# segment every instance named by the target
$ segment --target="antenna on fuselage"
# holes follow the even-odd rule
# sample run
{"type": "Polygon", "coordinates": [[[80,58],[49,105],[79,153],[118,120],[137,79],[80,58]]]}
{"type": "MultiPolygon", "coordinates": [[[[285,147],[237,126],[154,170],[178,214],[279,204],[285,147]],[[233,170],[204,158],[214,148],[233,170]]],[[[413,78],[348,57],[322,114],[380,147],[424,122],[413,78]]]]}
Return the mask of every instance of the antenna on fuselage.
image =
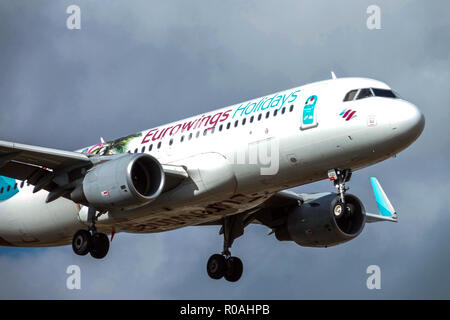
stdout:
{"type": "Polygon", "coordinates": [[[104,144],[106,143],[103,137],[100,137],[101,143],[104,144]]]}
{"type": "Polygon", "coordinates": [[[331,75],[333,80],[337,79],[337,78],[334,72],[332,71],[331,70],[331,75]]]}

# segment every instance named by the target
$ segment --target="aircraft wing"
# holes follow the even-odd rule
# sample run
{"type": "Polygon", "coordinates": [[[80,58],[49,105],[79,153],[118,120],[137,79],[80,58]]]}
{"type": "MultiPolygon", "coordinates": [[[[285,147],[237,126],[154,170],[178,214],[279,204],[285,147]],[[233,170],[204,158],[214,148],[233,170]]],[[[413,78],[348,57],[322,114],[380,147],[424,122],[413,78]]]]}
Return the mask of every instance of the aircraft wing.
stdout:
{"type": "MultiPolygon", "coordinates": [[[[240,213],[239,214],[246,216],[248,223],[265,225],[270,228],[275,228],[283,223],[290,208],[298,206],[313,201],[317,199],[331,194],[330,192],[318,193],[296,193],[288,190],[284,190],[275,193],[263,203],[256,207],[240,213]]],[[[375,222],[387,221],[392,222],[397,222],[397,215],[392,205],[377,179],[373,177],[370,179],[379,211],[379,213],[370,213],[366,212],[366,222],[370,223],[375,222]]],[[[202,225],[222,225],[222,219],[213,221],[202,225]]]]}
{"type": "Polygon", "coordinates": [[[58,172],[69,171],[72,169],[85,167],[88,168],[92,167],[92,162],[87,155],[79,153],[48,148],[28,145],[4,141],[0,141],[0,175],[6,176],[12,178],[23,181],[28,180],[29,183],[34,185],[45,182],[45,189],[50,190],[54,188],[56,184],[49,181],[42,181],[42,177],[48,177],[53,175],[58,172]]]}
{"type": "Polygon", "coordinates": [[[35,146],[3,141],[0,141],[0,165],[4,165],[11,161],[25,164],[33,166],[47,167],[48,168],[57,169],[61,167],[69,166],[82,163],[86,164],[90,163],[89,157],[87,155],[79,153],[35,146]]]}
{"type": "MultiPolygon", "coordinates": [[[[77,170],[87,170],[99,163],[111,160],[120,155],[107,155],[103,156],[95,155],[89,155],[81,153],[16,143],[4,141],[0,141],[0,176],[4,176],[23,181],[27,180],[29,184],[34,185],[36,192],[42,189],[48,190],[51,194],[47,200],[51,201],[67,194],[68,190],[72,188],[70,174],[77,170]]],[[[167,165],[161,164],[166,175],[166,190],[172,188],[188,177],[187,171],[181,166],[167,165]]]]}
{"type": "MultiPolygon", "coordinates": [[[[298,194],[291,191],[279,191],[261,205],[262,214],[258,214],[257,220],[260,216],[264,221],[264,208],[278,208],[276,209],[286,208],[300,204],[307,203],[331,193],[328,192],[324,193],[314,193],[310,194],[306,193],[302,193],[298,194]]],[[[370,179],[375,198],[378,208],[379,213],[372,213],[366,212],[366,222],[370,223],[386,221],[393,222],[397,222],[398,220],[397,214],[386,194],[382,188],[377,178],[371,177],[370,179]]],[[[265,222],[261,221],[265,224],[265,222]]]]}

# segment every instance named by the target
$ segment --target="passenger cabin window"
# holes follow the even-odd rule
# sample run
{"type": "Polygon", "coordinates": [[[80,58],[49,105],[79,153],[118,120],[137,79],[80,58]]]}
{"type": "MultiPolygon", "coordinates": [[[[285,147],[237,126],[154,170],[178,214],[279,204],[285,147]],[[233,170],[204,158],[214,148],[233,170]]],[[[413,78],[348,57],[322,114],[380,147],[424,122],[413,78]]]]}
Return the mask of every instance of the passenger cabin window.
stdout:
{"type": "Polygon", "coordinates": [[[356,100],[364,99],[365,98],[371,97],[373,96],[372,92],[370,88],[364,88],[366,89],[361,89],[359,92],[357,97],[356,100]]]}
{"type": "Polygon", "coordinates": [[[352,90],[348,92],[344,98],[343,102],[347,101],[351,101],[355,99],[354,98],[358,90],[356,89],[354,90],[352,90]]]}

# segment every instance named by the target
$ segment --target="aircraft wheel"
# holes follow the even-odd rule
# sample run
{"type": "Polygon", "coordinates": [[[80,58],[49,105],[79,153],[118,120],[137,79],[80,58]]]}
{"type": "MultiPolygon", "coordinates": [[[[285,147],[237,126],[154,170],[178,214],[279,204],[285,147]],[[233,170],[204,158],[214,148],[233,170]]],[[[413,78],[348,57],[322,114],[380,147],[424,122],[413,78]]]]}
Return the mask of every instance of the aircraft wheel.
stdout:
{"type": "Polygon", "coordinates": [[[219,254],[213,254],[209,259],[207,263],[207,272],[209,276],[213,279],[221,279],[224,275],[227,268],[227,262],[224,256],[223,256],[219,254]]]}
{"type": "Polygon", "coordinates": [[[241,260],[237,257],[231,257],[227,259],[227,268],[224,276],[227,281],[234,282],[238,281],[241,277],[243,272],[243,264],[241,260]]]}
{"type": "Polygon", "coordinates": [[[333,213],[336,219],[340,219],[344,214],[345,210],[344,205],[340,202],[339,202],[334,206],[333,211],[333,213]]]}
{"type": "Polygon", "coordinates": [[[104,258],[107,254],[109,249],[109,241],[108,236],[102,233],[95,233],[92,237],[92,243],[90,253],[93,258],[100,259],[104,258]]]}
{"type": "Polygon", "coordinates": [[[86,230],[80,230],[75,233],[75,234],[73,238],[72,245],[73,250],[75,254],[82,256],[86,255],[90,250],[92,242],[92,238],[90,233],[86,230]]]}

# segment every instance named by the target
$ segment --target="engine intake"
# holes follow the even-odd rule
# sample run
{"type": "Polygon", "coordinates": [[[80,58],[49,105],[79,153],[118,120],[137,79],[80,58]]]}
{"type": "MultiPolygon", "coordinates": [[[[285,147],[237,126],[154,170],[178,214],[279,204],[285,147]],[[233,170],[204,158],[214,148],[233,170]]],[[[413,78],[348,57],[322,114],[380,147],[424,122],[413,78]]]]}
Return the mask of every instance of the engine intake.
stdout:
{"type": "Polygon", "coordinates": [[[293,241],[302,246],[315,247],[324,247],[333,246],[353,239],[359,235],[365,226],[365,209],[362,203],[356,196],[349,194],[345,194],[345,208],[340,204],[339,197],[335,193],[325,196],[295,208],[288,214],[285,224],[276,230],[275,234],[278,240],[283,241],[293,241]]]}
{"type": "Polygon", "coordinates": [[[92,205],[96,208],[123,208],[142,205],[153,200],[160,195],[164,187],[165,177],[162,167],[158,161],[152,156],[145,154],[127,154],[97,165],[87,172],[80,186],[75,189],[71,194],[71,199],[77,203],[81,203],[87,205],[92,205]]]}

